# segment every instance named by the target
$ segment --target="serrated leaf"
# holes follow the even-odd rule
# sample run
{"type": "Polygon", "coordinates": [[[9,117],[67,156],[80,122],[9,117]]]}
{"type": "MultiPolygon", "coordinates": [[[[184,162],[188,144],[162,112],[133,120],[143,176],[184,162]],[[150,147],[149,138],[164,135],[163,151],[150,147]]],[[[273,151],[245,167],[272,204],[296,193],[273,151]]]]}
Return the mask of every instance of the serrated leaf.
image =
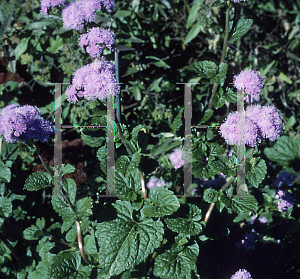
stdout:
{"type": "Polygon", "coordinates": [[[31,227],[27,228],[23,231],[23,237],[28,240],[37,240],[43,235],[43,231],[37,226],[35,225],[31,225],[31,227]]]}
{"type": "Polygon", "coordinates": [[[91,198],[86,197],[81,199],[76,202],[76,213],[77,217],[84,217],[92,215],[92,210],[91,210],[93,206],[93,199],[91,198]]]}
{"type": "Polygon", "coordinates": [[[246,178],[250,184],[251,184],[255,187],[256,187],[257,189],[264,179],[266,174],[267,174],[267,167],[265,161],[262,159],[260,159],[258,163],[255,165],[250,165],[250,163],[246,163],[246,178]]]}
{"type": "Polygon", "coordinates": [[[219,78],[220,86],[223,86],[224,85],[227,73],[228,65],[224,62],[222,62],[219,66],[219,74],[218,72],[219,78]]]}
{"type": "Polygon", "coordinates": [[[213,156],[218,157],[224,154],[225,154],[225,148],[221,146],[217,143],[213,142],[215,143],[208,143],[207,146],[209,146],[209,156],[213,156]]]}
{"type": "Polygon", "coordinates": [[[87,266],[82,266],[81,263],[81,259],[78,253],[72,252],[67,252],[65,253],[60,253],[56,256],[53,259],[50,267],[49,268],[49,273],[48,275],[50,279],[72,278],[76,279],[83,278],[90,278],[91,271],[91,267],[87,266]]]}
{"type": "Polygon", "coordinates": [[[212,5],[211,7],[215,7],[219,6],[224,3],[226,3],[225,0],[216,0],[212,5]]]}
{"type": "Polygon", "coordinates": [[[9,143],[3,141],[1,147],[1,157],[0,157],[2,161],[8,161],[6,160],[15,161],[17,157],[19,152],[19,148],[17,144],[9,143]]]}
{"type": "Polygon", "coordinates": [[[49,273],[48,272],[48,268],[46,264],[42,261],[41,260],[32,272],[31,270],[28,274],[28,279],[39,279],[44,278],[45,274],[49,273]]]}
{"type": "Polygon", "coordinates": [[[73,179],[69,178],[67,178],[63,180],[63,187],[67,192],[69,196],[69,198],[72,204],[74,204],[76,196],[77,186],[76,188],[76,183],[73,179]]]}
{"type": "Polygon", "coordinates": [[[46,172],[37,171],[37,172],[30,174],[28,178],[25,181],[24,189],[30,191],[35,191],[46,188],[52,186],[51,181],[52,180],[50,175],[46,172]]]}
{"type": "Polygon", "coordinates": [[[177,251],[167,250],[163,253],[155,258],[155,260],[153,272],[155,276],[164,279],[182,279],[186,278],[191,275],[192,266],[196,263],[197,258],[199,254],[199,247],[197,243],[187,247],[183,250],[179,252],[177,251]]]}
{"type": "Polygon", "coordinates": [[[97,147],[101,146],[103,142],[106,138],[106,133],[101,129],[92,130],[86,128],[81,131],[81,137],[82,139],[88,146],[93,147],[97,147]]]}
{"type": "Polygon", "coordinates": [[[237,101],[237,93],[232,90],[232,89],[227,87],[226,90],[226,92],[225,97],[226,101],[233,103],[236,103],[237,101]]]}
{"type": "Polygon", "coordinates": [[[138,168],[141,158],[141,154],[139,153],[134,153],[132,157],[131,161],[126,170],[125,176],[127,176],[134,170],[138,168]]]}
{"type": "Polygon", "coordinates": [[[209,189],[205,189],[204,192],[203,198],[206,202],[211,203],[213,203],[217,201],[218,197],[218,191],[216,191],[216,190],[212,188],[207,188],[209,189]]]}
{"type": "Polygon", "coordinates": [[[249,29],[251,28],[253,21],[252,19],[239,19],[239,20],[233,32],[233,34],[229,41],[232,42],[238,39],[248,32],[249,29]]]}
{"type": "Polygon", "coordinates": [[[196,62],[192,64],[187,67],[188,70],[196,72],[200,77],[203,77],[211,79],[217,76],[217,67],[215,63],[211,61],[203,60],[205,61],[196,62]]]}
{"type": "Polygon", "coordinates": [[[129,201],[123,201],[117,200],[114,206],[117,210],[118,219],[108,222],[104,222],[97,225],[96,238],[97,236],[99,247],[99,262],[104,271],[111,276],[118,275],[140,263],[159,246],[159,242],[162,241],[164,231],[162,222],[158,220],[154,222],[152,219],[148,219],[142,222],[136,222],[132,217],[133,209],[129,201]]]}
{"type": "Polygon", "coordinates": [[[115,170],[118,172],[123,173],[121,174],[125,175],[128,165],[129,167],[130,161],[130,160],[128,156],[124,155],[123,155],[121,156],[117,159],[117,160],[115,164],[115,170]]]}
{"type": "Polygon", "coordinates": [[[138,196],[142,195],[141,182],[141,180],[138,169],[133,170],[128,176],[126,176],[122,173],[117,171],[115,173],[115,194],[117,195],[121,195],[120,199],[125,200],[135,201],[136,200],[138,196]]]}
{"type": "Polygon", "coordinates": [[[62,169],[61,167],[62,173],[63,175],[67,174],[72,173],[75,171],[75,167],[69,164],[62,164],[62,169]]]}
{"type": "Polygon", "coordinates": [[[2,182],[9,183],[11,179],[11,173],[10,169],[6,166],[4,164],[1,160],[0,162],[0,182],[2,182]]]}
{"type": "Polygon", "coordinates": [[[269,160],[277,162],[279,165],[284,166],[289,166],[289,165],[293,159],[300,157],[300,143],[298,140],[285,136],[281,136],[276,142],[272,148],[265,148],[264,150],[264,154],[266,155],[269,160]]]}
{"type": "Polygon", "coordinates": [[[230,198],[223,194],[221,196],[219,200],[221,204],[227,208],[232,210],[236,213],[238,214],[242,213],[251,212],[256,213],[258,209],[258,205],[257,201],[253,195],[248,195],[248,194],[243,196],[230,198]]]}
{"type": "Polygon", "coordinates": [[[172,131],[176,131],[179,130],[179,129],[183,123],[182,122],[182,115],[183,109],[181,109],[175,118],[171,125],[171,127],[172,131]]]}
{"type": "Polygon", "coordinates": [[[218,109],[224,106],[225,102],[225,96],[223,94],[223,90],[221,87],[218,92],[213,96],[212,101],[213,106],[214,104],[215,109],[218,109]]]}
{"type": "Polygon", "coordinates": [[[107,147],[105,146],[103,146],[99,148],[96,155],[99,161],[102,162],[104,161],[107,155],[107,147]]]}
{"type": "Polygon", "coordinates": [[[143,216],[150,217],[161,217],[166,215],[170,215],[174,212],[177,211],[180,206],[180,205],[177,198],[172,191],[168,190],[167,188],[161,187],[156,187],[155,189],[151,188],[150,191],[149,195],[149,199],[151,203],[150,205],[144,205],[142,209],[141,208],[141,213],[143,216]]]}
{"type": "Polygon", "coordinates": [[[190,208],[190,210],[187,218],[177,218],[173,219],[167,218],[165,220],[166,223],[168,228],[175,232],[187,235],[198,235],[202,230],[203,222],[200,222],[202,216],[201,214],[201,210],[197,206],[192,204],[187,204],[190,208]]]}
{"type": "Polygon", "coordinates": [[[9,215],[12,211],[12,203],[10,199],[6,197],[0,197],[0,214],[4,216],[4,217],[8,217],[9,215]]]}
{"type": "Polygon", "coordinates": [[[186,45],[190,42],[195,38],[196,38],[199,33],[201,30],[201,26],[200,22],[196,22],[192,28],[190,30],[186,36],[184,41],[184,45],[186,45]]]}

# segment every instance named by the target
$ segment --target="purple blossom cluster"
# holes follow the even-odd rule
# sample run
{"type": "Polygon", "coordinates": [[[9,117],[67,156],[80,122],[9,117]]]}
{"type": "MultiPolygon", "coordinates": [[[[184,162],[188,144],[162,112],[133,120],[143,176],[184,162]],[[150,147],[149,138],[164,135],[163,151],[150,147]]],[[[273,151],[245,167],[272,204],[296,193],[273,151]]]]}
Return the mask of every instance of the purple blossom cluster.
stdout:
{"type": "MultiPolygon", "coordinates": [[[[265,224],[263,223],[268,223],[268,219],[267,218],[263,216],[264,217],[259,217],[258,220],[259,222],[265,224]]],[[[256,220],[258,215],[256,214],[250,218],[249,223],[249,224],[253,224],[255,220],[256,220]]]]}
{"type": "MultiPolygon", "coordinates": [[[[282,121],[282,116],[277,109],[273,106],[270,105],[266,106],[254,105],[248,107],[245,112],[244,143],[252,147],[253,147],[260,143],[264,138],[268,138],[272,141],[278,139],[284,128],[284,125],[282,121]]],[[[220,128],[220,133],[222,137],[226,140],[227,144],[232,145],[237,145],[237,123],[241,121],[243,116],[242,112],[231,112],[227,117],[227,118],[220,128]]]]}
{"type": "Polygon", "coordinates": [[[230,279],[252,279],[251,275],[248,271],[244,269],[242,269],[238,270],[234,275],[232,275],[230,279]]]}
{"type": "Polygon", "coordinates": [[[104,51],[104,47],[98,44],[103,44],[108,47],[111,51],[114,50],[113,46],[115,42],[116,38],[115,34],[108,30],[102,28],[96,27],[97,28],[93,27],[90,31],[86,33],[81,35],[79,39],[79,46],[83,49],[85,45],[86,47],[87,45],[86,50],[89,55],[94,58],[98,57],[104,51]]]}
{"type": "Polygon", "coordinates": [[[37,107],[34,107],[29,105],[25,105],[21,107],[17,104],[12,104],[5,107],[1,110],[0,121],[0,135],[3,134],[6,141],[10,143],[19,142],[26,142],[31,139],[37,139],[38,141],[45,142],[48,138],[54,131],[54,126],[51,126],[50,122],[43,119],[37,107]]]}
{"type": "Polygon", "coordinates": [[[184,153],[183,151],[179,149],[174,149],[176,150],[169,155],[169,159],[173,165],[175,169],[177,169],[184,165],[185,163],[185,162],[182,158],[184,153]]]}
{"type": "Polygon", "coordinates": [[[278,210],[281,212],[287,211],[289,208],[293,207],[295,199],[294,195],[291,193],[287,191],[278,190],[276,196],[274,197],[278,200],[277,202],[278,210]]]}
{"type": "Polygon", "coordinates": [[[113,64],[108,61],[106,61],[104,57],[101,61],[97,59],[90,64],[84,66],[77,70],[74,74],[72,81],[72,85],[67,88],[66,93],[67,98],[69,102],[75,103],[79,99],[76,97],[85,97],[89,100],[96,100],[94,99],[105,100],[109,94],[115,96],[119,94],[120,88],[117,84],[115,73],[115,68],[113,64]]]}
{"type": "Polygon", "coordinates": [[[244,1],[249,1],[247,0],[230,0],[235,3],[239,3],[243,1],[246,2],[244,1]]]}
{"type": "Polygon", "coordinates": [[[255,231],[256,230],[252,229],[251,233],[247,233],[244,235],[244,239],[243,239],[239,242],[235,244],[236,247],[240,249],[241,248],[253,250],[255,249],[255,242],[260,241],[258,242],[262,242],[263,240],[263,236],[255,231]]]}
{"type": "Polygon", "coordinates": [[[48,8],[56,6],[65,5],[65,0],[41,0],[41,13],[45,15],[47,14],[48,8]]]}
{"type": "Polygon", "coordinates": [[[63,9],[62,14],[63,21],[63,25],[65,29],[73,29],[78,30],[82,29],[84,25],[84,21],[91,22],[95,20],[97,11],[101,10],[101,3],[105,7],[107,11],[111,12],[113,7],[115,6],[115,0],[80,0],[71,3],[63,9]]]}
{"type": "Polygon", "coordinates": [[[168,182],[167,184],[164,180],[159,180],[158,178],[154,177],[152,178],[150,178],[146,186],[148,187],[146,188],[153,188],[167,186],[168,182]]]}
{"type": "Polygon", "coordinates": [[[291,186],[293,185],[293,181],[296,179],[297,175],[289,173],[290,172],[284,171],[282,173],[281,171],[276,179],[275,178],[274,185],[277,189],[278,188],[285,186],[291,186]]]}
{"type": "MultiPolygon", "coordinates": [[[[256,102],[260,100],[260,96],[261,90],[264,84],[264,80],[263,78],[258,71],[248,70],[245,69],[237,75],[235,75],[233,79],[234,83],[234,87],[238,89],[244,89],[246,94],[249,94],[251,97],[251,103],[256,102]]],[[[249,103],[248,99],[248,95],[243,99],[248,103],[249,103]]]]}

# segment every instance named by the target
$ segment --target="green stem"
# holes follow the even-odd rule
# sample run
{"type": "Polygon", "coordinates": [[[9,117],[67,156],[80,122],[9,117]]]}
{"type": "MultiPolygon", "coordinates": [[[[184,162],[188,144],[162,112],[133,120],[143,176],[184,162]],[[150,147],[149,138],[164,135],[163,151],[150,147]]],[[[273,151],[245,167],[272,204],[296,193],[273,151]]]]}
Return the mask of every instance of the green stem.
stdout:
{"type": "MultiPolygon", "coordinates": [[[[220,65],[224,61],[226,53],[227,45],[228,41],[229,29],[228,31],[229,23],[229,16],[230,2],[229,0],[227,4],[226,17],[225,30],[225,34],[223,46],[222,56],[220,61],[220,65]]],[[[219,84],[215,83],[213,89],[213,90],[209,103],[208,109],[211,109],[212,107],[212,100],[214,95],[215,95],[218,85],[219,84]]]]}

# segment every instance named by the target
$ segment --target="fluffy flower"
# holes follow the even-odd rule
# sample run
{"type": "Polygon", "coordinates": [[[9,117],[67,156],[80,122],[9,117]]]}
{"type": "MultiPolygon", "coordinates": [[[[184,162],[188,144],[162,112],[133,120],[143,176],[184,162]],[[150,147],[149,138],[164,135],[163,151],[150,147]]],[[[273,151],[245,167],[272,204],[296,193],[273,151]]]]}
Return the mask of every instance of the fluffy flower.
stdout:
{"type": "Polygon", "coordinates": [[[89,100],[96,100],[94,99],[105,100],[109,94],[115,96],[119,93],[119,87],[116,80],[115,73],[115,68],[113,64],[108,61],[104,60],[100,61],[96,60],[92,63],[84,66],[77,70],[74,74],[71,87],[70,85],[66,91],[67,100],[74,103],[78,100],[77,97],[85,97],[89,100]],[[79,90],[78,92],[75,90],[79,90]]]}
{"type": "Polygon", "coordinates": [[[280,173],[274,182],[274,186],[277,188],[279,188],[285,185],[288,186],[292,186],[293,184],[293,182],[297,176],[297,175],[289,173],[290,172],[284,171],[280,173]]]}
{"type": "Polygon", "coordinates": [[[248,70],[243,70],[242,72],[237,75],[233,78],[234,83],[234,87],[238,89],[245,89],[245,93],[251,95],[251,97],[257,99],[257,95],[261,93],[261,90],[264,84],[263,80],[265,80],[263,78],[258,71],[248,70]]]}
{"type": "Polygon", "coordinates": [[[90,56],[94,58],[98,57],[103,52],[104,48],[103,46],[102,46],[98,44],[103,44],[108,47],[111,51],[114,50],[113,46],[115,42],[116,37],[115,34],[108,30],[101,28],[97,27],[97,28],[93,27],[88,33],[84,34],[81,35],[79,39],[79,46],[82,48],[87,45],[86,50],[90,56]]]}
{"type": "Polygon", "coordinates": [[[47,13],[48,8],[56,6],[63,5],[65,4],[65,0],[41,0],[41,13],[46,15],[47,13]]]}
{"type": "Polygon", "coordinates": [[[106,7],[107,11],[111,12],[115,4],[114,0],[78,0],[80,1],[73,2],[63,9],[62,14],[64,24],[63,25],[65,29],[71,29],[80,30],[84,25],[84,21],[91,22],[95,20],[97,11],[101,10],[101,4],[106,7]]]}
{"type": "Polygon", "coordinates": [[[237,3],[244,1],[244,2],[249,0],[231,0],[232,2],[237,3]]]}
{"type": "Polygon", "coordinates": [[[244,269],[239,269],[241,270],[238,270],[235,274],[231,276],[231,279],[252,279],[251,275],[248,271],[244,269]]]}
{"type": "Polygon", "coordinates": [[[277,202],[278,210],[281,211],[286,211],[291,207],[293,207],[295,198],[293,194],[287,191],[285,191],[279,190],[276,195],[275,198],[279,200],[277,202]]]}
{"type": "Polygon", "coordinates": [[[50,122],[43,119],[40,114],[39,110],[35,107],[27,105],[21,107],[17,104],[13,104],[7,106],[1,110],[0,121],[0,135],[3,134],[6,141],[10,143],[19,142],[26,142],[31,139],[37,139],[38,141],[45,142],[48,138],[54,131],[54,126],[51,126],[50,122]]]}
{"type": "Polygon", "coordinates": [[[175,169],[177,169],[184,165],[185,161],[182,158],[182,157],[184,153],[183,151],[179,149],[175,149],[175,151],[169,155],[169,159],[173,165],[175,169]]]}
{"type": "Polygon", "coordinates": [[[167,186],[167,183],[163,180],[159,180],[158,178],[154,177],[155,178],[150,178],[146,186],[148,187],[146,188],[151,188],[160,187],[167,186]]]}
{"type": "MultiPolygon", "coordinates": [[[[219,131],[222,137],[226,140],[227,144],[232,145],[236,145],[238,144],[237,139],[237,134],[238,130],[237,125],[242,119],[242,112],[233,112],[228,115],[226,120],[221,126],[219,131]]],[[[244,137],[243,139],[245,144],[246,144],[252,147],[256,146],[257,144],[261,142],[261,136],[260,136],[258,128],[254,122],[253,122],[245,116],[244,137]]]]}
{"type": "Polygon", "coordinates": [[[257,126],[259,129],[260,136],[265,137],[263,138],[268,138],[272,141],[273,141],[279,138],[280,134],[282,134],[284,127],[283,120],[282,122],[283,117],[275,107],[270,105],[266,106],[255,105],[253,106],[249,106],[246,111],[246,117],[253,121],[257,126]]]}

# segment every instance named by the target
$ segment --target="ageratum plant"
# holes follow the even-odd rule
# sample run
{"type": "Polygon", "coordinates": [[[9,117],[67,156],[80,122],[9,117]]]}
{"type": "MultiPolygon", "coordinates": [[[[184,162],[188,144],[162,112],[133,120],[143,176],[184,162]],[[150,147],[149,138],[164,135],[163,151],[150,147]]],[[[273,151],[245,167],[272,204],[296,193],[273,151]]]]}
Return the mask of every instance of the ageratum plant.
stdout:
{"type": "MultiPolygon", "coordinates": [[[[230,229],[239,221],[240,228],[246,227],[251,229],[240,242],[232,243],[231,249],[255,250],[255,246],[264,241],[263,235],[250,226],[258,224],[262,226],[272,222],[272,212],[289,220],[296,202],[294,186],[300,174],[290,168],[288,173],[281,172],[274,183],[276,190],[263,185],[267,172],[266,158],[289,168],[292,160],[299,158],[300,143],[295,139],[282,135],[284,131],[283,115],[273,104],[263,105],[256,104],[265,85],[263,75],[254,69],[246,69],[235,74],[232,87],[225,86],[229,62],[225,59],[228,43],[239,40],[252,26],[252,19],[239,19],[229,20],[229,12],[234,4],[235,10],[243,1],[216,0],[211,7],[225,6],[226,10],[223,49],[219,65],[210,60],[202,60],[186,66],[186,74],[191,77],[195,75],[202,82],[209,80],[210,92],[206,110],[203,105],[198,107],[198,126],[187,136],[180,130],[184,124],[184,109],[188,110],[189,103],[170,121],[170,130],[159,133],[159,143],[149,144],[150,137],[147,126],[139,124],[133,126],[122,123],[116,117],[114,140],[115,147],[113,167],[109,168],[109,142],[112,138],[109,133],[110,121],[108,114],[109,98],[122,95],[121,87],[118,83],[117,67],[103,55],[116,49],[116,37],[112,30],[99,26],[88,29],[86,25],[95,21],[100,10],[114,12],[115,2],[111,0],[46,1],[41,0],[41,14],[49,16],[51,8],[61,11],[64,28],[78,35],[78,45],[87,57],[86,62],[74,72],[70,85],[64,93],[67,101],[74,104],[87,100],[96,104],[85,126],[94,127],[107,127],[107,131],[82,127],[80,131],[82,140],[93,150],[102,171],[99,183],[111,184],[108,173],[114,172],[114,197],[101,197],[79,196],[75,181],[64,176],[74,172],[75,168],[68,163],[55,167],[48,166],[43,158],[37,141],[46,142],[55,131],[53,124],[41,117],[38,107],[13,103],[2,108],[0,116],[1,151],[0,174],[3,190],[1,199],[1,226],[12,212],[13,204],[11,198],[13,191],[5,188],[11,179],[11,170],[18,148],[25,148],[32,153],[36,152],[46,170],[32,173],[26,178],[24,189],[30,194],[43,189],[44,198],[51,198],[51,208],[59,217],[60,222],[55,222],[50,218],[39,218],[23,231],[23,240],[36,246],[34,260],[30,261],[33,253],[29,248],[23,262],[27,265],[21,263],[12,246],[0,235],[2,241],[7,249],[16,260],[18,268],[10,274],[18,278],[158,278],[166,279],[189,278],[214,278],[213,270],[208,274],[201,264],[210,258],[202,249],[213,237],[218,241],[228,237],[230,229]],[[209,121],[217,110],[244,101],[248,104],[245,110],[233,110],[225,115],[216,135],[198,132],[201,126],[211,127],[209,121]],[[237,190],[236,175],[236,161],[241,157],[240,146],[243,146],[245,183],[242,196],[237,190]],[[211,225],[217,212],[230,221],[225,233],[217,231],[212,232],[211,225]],[[189,185],[179,185],[172,175],[183,175],[183,170],[194,177],[196,182],[189,185]],[[188,153],[183,146],[190,136],[193,153],[188,153]],[[244,120],[243,129],[244,133],[240,139],[238,125],[244,120]],[[240,98],[235,89],[242,90],[244,95],[240,98]],[[262,144],[272,141],[272,148],[262,144]],[[183,193],[182,198],[177,197],[177,193],[183,193]]],[[[229,269],[221,276],[225,278],[252,278],[252,269],[236,265],[234,270],[229,269]]],[[[278,243],[274,235],[272,241],[278,243]]],[[[0,259],[5,262],[5,255],[0,259]]]]}

